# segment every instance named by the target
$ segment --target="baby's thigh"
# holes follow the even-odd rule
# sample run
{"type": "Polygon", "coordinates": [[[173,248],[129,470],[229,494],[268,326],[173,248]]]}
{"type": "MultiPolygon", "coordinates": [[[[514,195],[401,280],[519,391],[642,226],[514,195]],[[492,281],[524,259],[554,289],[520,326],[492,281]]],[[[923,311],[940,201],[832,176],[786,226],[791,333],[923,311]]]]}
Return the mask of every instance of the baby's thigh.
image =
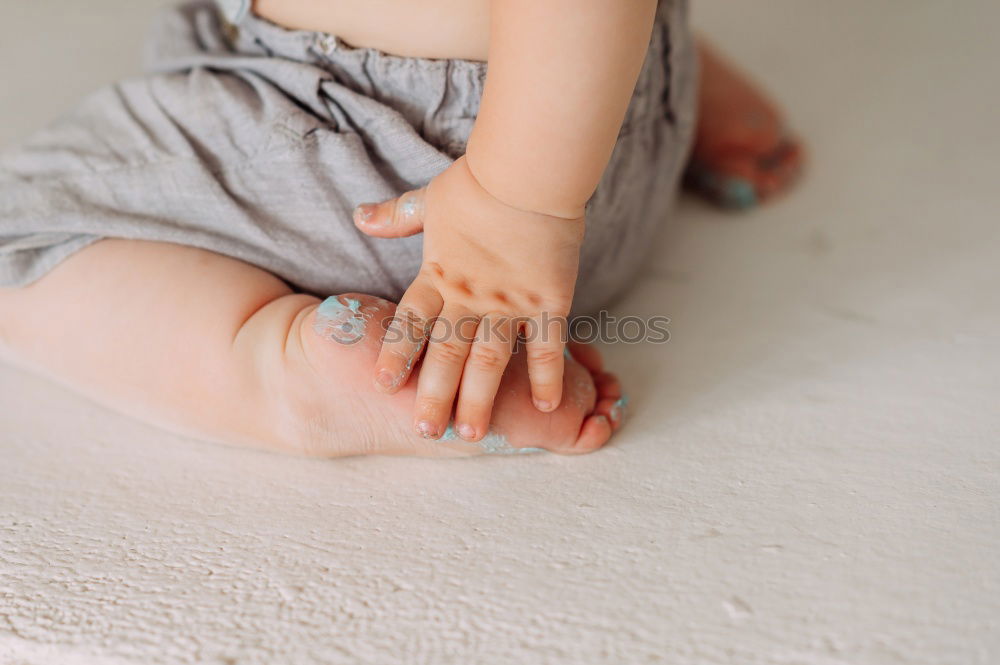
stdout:
{"type": "Polygon", "coordinates": [[[145,346],[161,339],[214,338],[216,333],[232,332],[231,327],[265,303],[290,292],[288,286],[270,274],[251,265],[204,250],[167,243],[106,238],[77,252],[36,282],[24,288],[0,289],[0,316],[5,340],[12,346],[29,352],[40,345],[47,349],[73,347],[101,348],[118,336],[142,341],[145,346]]]}

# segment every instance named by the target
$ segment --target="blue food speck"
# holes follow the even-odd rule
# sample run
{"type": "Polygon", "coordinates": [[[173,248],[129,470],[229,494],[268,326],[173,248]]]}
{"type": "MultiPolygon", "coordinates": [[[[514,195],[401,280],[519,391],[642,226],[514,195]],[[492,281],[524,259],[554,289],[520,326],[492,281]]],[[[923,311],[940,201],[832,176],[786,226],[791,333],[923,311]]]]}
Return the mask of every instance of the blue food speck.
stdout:
{"type": "Polygon", "coordinates": [[[484,453],[490,455],[512,455],[545,452],[543,448],[518,448],[511,446],[504,436],[490,431],[483,439],[478,442],[466,442],[459,438],[453,423],[449,423],[445,431],[439,439],[441,441],[458,441],[467,445],[480,447],[484,453]]]}
{"type": "Polygon", "coordinates": [[[361,303],[357,299],[346,298],[346,304],[341,302],[338,297],[329,297],[319,307],[316,314],[316,319],[313,327],[316,333],[342,344],[353,344],[365,336],[366,320],[360,311],[361,303]]]}

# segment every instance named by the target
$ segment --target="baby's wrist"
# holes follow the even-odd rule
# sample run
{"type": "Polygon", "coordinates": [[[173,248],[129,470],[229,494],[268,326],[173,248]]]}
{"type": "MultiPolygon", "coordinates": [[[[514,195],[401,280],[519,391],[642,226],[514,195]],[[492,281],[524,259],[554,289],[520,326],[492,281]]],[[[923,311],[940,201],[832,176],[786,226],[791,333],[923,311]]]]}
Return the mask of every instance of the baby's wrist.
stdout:
{"type": "Polygon", "coordinates": [[[480,159],[473,149],[466,153],[464,160],[467,171],[478,187],[495,200],[508,207],[522,212],[567,220],[579,220],[585,216],[587,200],[579,201],[571,197],[554,196],[526,182],[516,169],[493,164],[487,159],[480,159]]]}

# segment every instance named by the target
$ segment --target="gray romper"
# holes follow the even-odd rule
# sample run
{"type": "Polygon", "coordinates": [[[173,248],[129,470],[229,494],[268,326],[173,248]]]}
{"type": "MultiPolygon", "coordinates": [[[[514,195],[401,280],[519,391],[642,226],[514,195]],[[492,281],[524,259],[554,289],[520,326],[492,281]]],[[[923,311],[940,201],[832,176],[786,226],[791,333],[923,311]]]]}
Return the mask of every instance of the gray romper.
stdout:
{"type": "MultiPolygon", "coordinates": [[[[399,57],[352,46],[327,33],[283,29],[244,10],[227,19],[211,0],[193,0],[165,10],[156,18],[148,44],[146,74],[114,84],[91,96],[69,114],[0,156],[0,287],[28,285],[76,251],[106,236],[168,242],[203,248],[248,262],[279,276],[296,289],[322,296],[355,290],[397,300],[417,273],[421,260],[421,237],[376,240],[358,232],[350,218],[356,204],[384,200],[423,186],[462,154],[476,116],[486,73],[486,63],[399,57]]],[[[648,54],[610,164],[589,206],[574,313],[591,313],[608,303],[634,276],[658,226],[666,220],[693,137],[696,93],[696,62],[684,0],[662,0],[648,54]]]]}

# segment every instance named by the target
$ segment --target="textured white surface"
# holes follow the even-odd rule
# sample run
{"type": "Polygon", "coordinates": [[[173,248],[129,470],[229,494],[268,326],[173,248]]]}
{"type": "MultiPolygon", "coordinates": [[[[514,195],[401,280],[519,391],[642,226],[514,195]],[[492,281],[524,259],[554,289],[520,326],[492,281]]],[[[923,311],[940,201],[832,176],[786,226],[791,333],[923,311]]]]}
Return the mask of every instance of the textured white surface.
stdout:
{"type": "MultiPolygon", "coordinates": [[[[1000,201],[999,45],[992,35],[1000,6],[988,0],[897,2],[794,0],[738,4],[715,0],[699,7],[699,21],[776,91],[812,144],[814,167],[803,187],[779,205],[734,220],[688,202],[661,238],[642,281],[617,312],[671,316],[673,339],[667,346],[608,349],[633,398],[634,417],[612,448],[585,458],[540,457],[446,462],[394,459],[306,461],[184,441],[106,412],[33,376],[0,367],[0,663],[480,663],[989,664],[1000,662],[1000,201]]],[[[69,3],[0,0],[0,143],[29,129],[102,80],[131,70],[148,5],[124,0],[69,3]]]]}

